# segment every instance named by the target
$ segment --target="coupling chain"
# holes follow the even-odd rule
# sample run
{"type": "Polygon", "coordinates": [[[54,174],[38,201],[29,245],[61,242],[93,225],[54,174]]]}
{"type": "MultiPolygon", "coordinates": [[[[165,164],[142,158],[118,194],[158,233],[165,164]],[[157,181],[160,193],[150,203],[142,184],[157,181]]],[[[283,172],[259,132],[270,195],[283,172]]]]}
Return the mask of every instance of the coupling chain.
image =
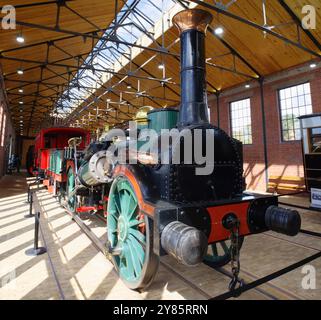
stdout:
{"type": "MultiPolygon", "coordinates": [[[[240,223],[237,219],[234,223],[233,227],[231,229],[231,234],[230,238],[231,242],[231,247],[230,251],[231,257],[231,263],[232,279],[229,284],[229,291],[233,291],[243,286],[244,284],[243,280],[239,279],[240,267],[240,256],[239,235],[239,231],[240,223]]],[[[241,294],[235,294],[234,297],[237,297],[241,294]]]]}

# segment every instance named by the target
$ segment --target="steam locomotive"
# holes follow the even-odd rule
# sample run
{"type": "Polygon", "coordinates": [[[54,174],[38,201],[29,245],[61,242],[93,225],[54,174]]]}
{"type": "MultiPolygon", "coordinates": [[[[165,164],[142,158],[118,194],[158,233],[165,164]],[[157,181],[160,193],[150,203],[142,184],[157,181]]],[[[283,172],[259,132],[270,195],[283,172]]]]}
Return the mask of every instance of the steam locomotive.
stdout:
{"type": "Polygon", "coordinates": [[[203,262],[213,267],[222,266],[233,260],[233,274],[237,279],[239,253],[244,236],[271,230],[291,236],[296,235],[300,229],[301,220],[297,211],[278,207],[277,197],[270,195],[266,196],[250,194],[244,191],[242,143],[230,137],[222,130],[209,123],[205,74],[205,35],[207,27],[212,20],[211,14],[204,10],[194,9],[179,12],[172,20],[180,32],[181,54],[181,104],[179,110],[167,108],[146,111],[147,122],[138,122],[137,126],[140,130],[151,129],[158,134],[152,139],[155,145],[163,138],[163,129],[177,129],[183,136],[186,130],[200,134],[204,142],[211,141],[215,151],[212,173],[204,175],[196,175],[196,169],[201,167],[194,155],[189,163],[171,161],[176,155],[185,155],[186,147],[182,138],[170,143],[168,150],[169,163],[164,163],[151,152],[143,154],[134,150],[133,146],[135,141],[128,134],[123,140],[109,139],[108,135],[100,141],[89,143],[89,136],[85,131],[65,132],[62,150],[59,145],[50,150],[50,156],[45,158],[49,151],[41,150],[37,166],[43,171],[45,182],[52,191],[67,202],[69,210],[80,214],[84,212],[103,212],[107,218],[108,251],[120,278],[132,289],[146,288],[152,281],[157,271],[160,256],[170,254],[178,261],[191,267],[203,262]],[[112,146],[117,147],[118,152],[123,150],[127,156],[133,154],[138,163],[122,163],[114,160],[107,151],[112,146]]]}

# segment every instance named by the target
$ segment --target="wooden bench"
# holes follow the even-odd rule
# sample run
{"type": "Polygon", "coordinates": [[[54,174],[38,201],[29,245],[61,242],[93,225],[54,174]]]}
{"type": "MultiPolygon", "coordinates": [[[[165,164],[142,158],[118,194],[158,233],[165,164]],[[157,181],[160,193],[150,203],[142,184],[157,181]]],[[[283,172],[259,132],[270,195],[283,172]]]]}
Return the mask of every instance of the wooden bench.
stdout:
{"type": "Polygon", "coordinates": [[[268,192],[284,193],[291,192],[295,192],[302,191],[306,190],[305,183],[305,178],[303,177],[287,176],[271,176],[269,177],[268,188],[268,192]]]}

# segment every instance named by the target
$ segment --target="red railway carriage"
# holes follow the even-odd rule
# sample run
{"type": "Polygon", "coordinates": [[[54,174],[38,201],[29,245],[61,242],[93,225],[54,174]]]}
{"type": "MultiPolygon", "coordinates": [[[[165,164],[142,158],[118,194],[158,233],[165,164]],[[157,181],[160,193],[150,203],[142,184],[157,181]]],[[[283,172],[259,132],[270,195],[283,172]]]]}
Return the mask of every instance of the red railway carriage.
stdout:
{"type": "Polygon", "coordinates": [[[50,166],[50,154],[55,150],[62,150],[68,146],[68,139],[75,137],[81,137],[81,142],[79,146],[80,150],[84,149],[86,145],[90,144],[90,132],[84,129],[79,128],[63,127],[52,127],[54,128],[42,129],[35,139],[35,144],[28,150],[27,161],[27,169],[29,174],[32,175],[48,171],[50,166]]]}

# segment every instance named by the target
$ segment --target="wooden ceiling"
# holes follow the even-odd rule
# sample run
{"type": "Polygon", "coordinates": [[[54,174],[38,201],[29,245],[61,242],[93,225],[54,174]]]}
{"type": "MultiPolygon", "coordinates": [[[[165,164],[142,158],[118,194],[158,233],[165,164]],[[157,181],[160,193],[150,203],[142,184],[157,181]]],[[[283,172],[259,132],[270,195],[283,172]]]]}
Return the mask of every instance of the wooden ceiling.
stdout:
{"type": "MultiPolygon", "coordinates": [[[[16,17],[17,23],[16,30],[0,30],[0,42],[1,62],[9,104],[16,128],[18,128],[22,115],[24,123],[23,133],[33,135],[35,129],[44,121],[63,86],[67,84],[74,74],[75,69],[69,70],[65,67],[52,65],[56,62],[68,65],[77,65],[78,60],[75,56],[80,56],[80,63],[88,56],[93,46],[98,40],[97,38],[77,36],[71,34],[54,31],[55,26],[62,30],[74,31],[78,33],[91,35],[95,32],[95,37],[101,36],[106,28],[109,27],[115,16],[115,13],[120,11],[123,4],[120,0],[117,9],[115,9],[115,1],[91,0],[60,1],[59,18],[57,27],[58,2],[49,0],[41,1],[18,0],[9,2],[16,8],[16,17]],[[23,44],[19,44],[16,39],[20,32],[26,40],[23,44]],[[17,69],[24,69],[24,75],[17,75],[17,69]],[[48,29],[34,27],[27,24],[48,27],[48,29]],[[18,89],[23,89],[23,93],[19,93],[18,89]],[[18,102],[23,101],[23,106],[18,102]],[[26,60],[21,63],[21,59],[26,60]],[[50,62],[46,66],[45,62],[50,62]]],[[[9,1],[0,1],[0,7],[6,5],[9,1]]]]}
{"type": "MultiPolygon", "coordinates": [[[[321,23],[321,1],[268,0],[266,4],[267,24],[273,26],[271,34],[246,23],[220,13],[210,7],[197,6],[211,12],[214,18],[210,29],[207,33],[206,46],[206,57],[210,59],[207,65],[207,84],[209,94],[217,91],[221,91],[246,82],[278,72],[314,59],[320,60],[321,54],[321,28],[305,31],[300,27],[300,23],[302,7],[307,4],[315,6],[317,14],[317,22],[321,23]],[[211,33],[218,26],[224,27],[224,35],[216,36],[211,33]],[[276,33],[281,37],[276,37],[276,33]]],[[[150,105],[156,108],[165,106],[178,105],[180,99],[179,58],[169,55],[156,54],[144,49],[132,62],[133,69],[145,65],[135,74],[144,77],[162,78],[162,71],[158,67],[159,63],[164,63],[166,67],[166,78],[170,78],[174,84],[166,84],[164,88],[158,81],[140,80],[140,91],[157,99],[145,97],[137,97],[132,94],[127,94],[128,91],[136,92],[138,84],[136,79],[130,78],[115,87],[122,93],[122,100],[135,105],[131,107],[120,105],[121,112],[108,113],[102,118],[95,117],[96,109],[101,110],[106,107],[106,98],[116,102],[120,97],[108,92],[101,100],[93,102],[88,108],[88,103],[81,105],[81,114],[75,113],[72,121],[83,118],[87,120],[82,122],[88,129],[96,125],[101,126],[107,121],[112,124],[132,118],[138,106],[150,105]],[[127,89],[128,84],[133,88],[127,89]]],[[[262,0],[239,0],[229,7],[228,12],[244,20],[248,20],[259,26],[263,26],[262,0]]],[[[170,52],[178,55],[180,51],[180,44],[177,40],[178,33],[175,27],[171,27],[164,35],[163,39],[157,38],[158,43],[164,42],[165,47],[170,46],[170,52]]],[[[118,83],[121,77],[113,77],[105,86],[109,87],[118,83]]],[[[213,5],[213,1],[205,0],[207,4],[213,5]]],[[[101,89],[98,94],[102,94],[105,89],[101,89]]],[[[123,72],[127,72],[125,67],[123,72]]]]}
{"type": "MultiPolygon", "coordinates": [[[[264,21],[262,10],[262,0],[238,0],[228,8],[228,15],[213,7],[214,0],[206,0],[207,7],[203,5],[197,6],[211,12],[214,18],[206,37],[206,56],[209,60],[207,66],[207,81],[209,93],[220,91],[260,78],[321,57],[321,21],[321,4],[319,0],[272,0],[266,1],[267,26],[273,26],[270,32],[264,32],[262,28],[264,21]],[[302,7],[307,4],[315,6],[317,14],[317,29],[304,31],[300,26],[302,7]],[[213,35],[212,31],[219,26],[223,27],[225,33],[221,36],[213,35]]],[[[130,70],[135,71],[135,77],[115,75],[96,92],[94,96],[102,96],[98,100],[93,97],[80,106],[70,119],[72,124],[77,120],[85,127],[92,129],[110,124],[117,124],[124,120],[130,120],[140,106],[149,105],[157,108],[165,106],[178,105],[180,100],[179,57],[180,47],[177,30],[172,26],[163,36],[156,39],[158,43],[170,48],[171,55],[164,55],[143,49],[132,61],[130,70]],[[162,79],[164,70],[157,68],[162,62],[165,66],[165,77],[171,80],[164,85],[159,81],[144,79],[148,77],[162,79]],[[117,110],[103,113],[99,111],[106,109],[106,99],[112,100],[111,105],[117,110]],[[112,86],[113,92],[104,93],[112,86]],[[142,94],[137,95],[138,86],[142,94]],[[121,103],[117,103],[122,95],[121,103]]],[[[43,118],[48,106],[52,106],[53,102],[45,98],[53,94],[55,90],[59,90],[59,86],[48,88],[52,85],[64,84],[69,80],[66,68],[49,65],[43,69],[42,81],[38,87],[37,83],[41,75],[41,68],[31,62],[27,64],[3,59],[2,64],[8,96],[11,101],[11,110],[17,110],[21,107],[16,103],[21,98],[17,93],[17,88],[24,85],[24,116],[32,118],[31,127],[35,127],[43,118]],[[17,76],[16,69],[20,67],[25,68],[24,76],[17,76]],[[27,83],[10,81],[9,79],[18,80],[36,82],[31,84],[27,83]],[[34,98],[38,89],[42,97],[34,98]]],[[[18,31],[0,31],[0,49],[4,56],[19,57],[29,60],[46,61],[47,43],[42,46],[27,47],[32,44],[68,36],[46,30],[42,31],[32,28],[23,27],[22,31],[27,40],[22,49],[14,52],[4,51],[19,46],[14,39],[18,31]]],[[[101,28],[106,28],[113,19],[115,14],[114,1],[88,1],[79,0],[66,3],[72,8],[101,28]]],[[[88,38],[85,43],[82,37],[74,37],[54,42],[59,48],[50,45],[49,62],[61,60],[63,64],[75,63],[74,58],[70,58],[66,53],[73,55],[86,54],[91,50],[92,42],[88,38]]],[[[44,6],[17,10],[17,20],[51,26],[55,26],[56,4],[44,6]]],[[[74,30],[80,33],[90,32],[95,28],[67,10],[62,8],[63,13],[60,20],[62,29],[74,30]]],[[[118,72],[128,74],[128,65],[118,72]]],[[[28,1],[16,1],[16,4],[28,3],[28,1]]]]}

